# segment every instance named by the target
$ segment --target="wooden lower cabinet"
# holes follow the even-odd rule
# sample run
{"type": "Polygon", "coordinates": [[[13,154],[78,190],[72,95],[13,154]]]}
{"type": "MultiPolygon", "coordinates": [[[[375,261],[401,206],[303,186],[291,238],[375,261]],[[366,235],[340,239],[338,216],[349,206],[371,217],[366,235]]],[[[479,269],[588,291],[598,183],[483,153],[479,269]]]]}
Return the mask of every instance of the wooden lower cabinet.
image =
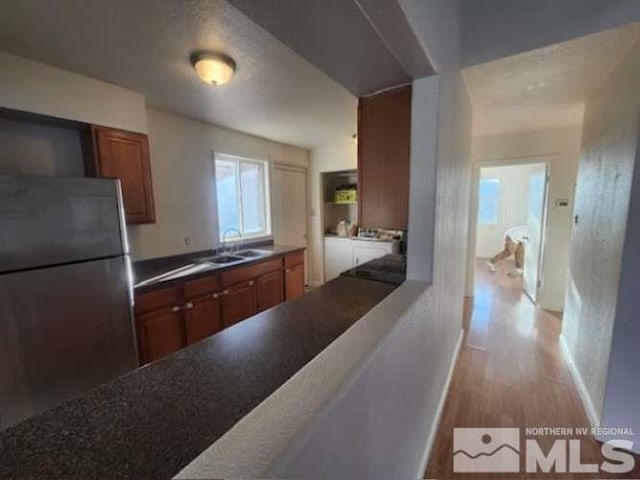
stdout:
{"type": "Polygon", "coordinates": [[[184,323],[184,311],[180,302],[180,290],[174,287],[156,290],[136,296],[135,314],[139,355],[141,364],[155,360],[186,346],[184,323]]]}
{"type": "Polygon", "coordinates": [[[257,285],[255,280],[250,280],[232,286],[223,291],[222,302],[222,321],[224,329],[257,313],[258,311],[257,285]]]}
{"type": "Polygon", "coordinates": [[[193,299],[188,302],[185,312],[185,320],[186,342],[188,344],[194,343],[218,332],[223,329],[221,308],[222,304],[220,293],[216,292],[212,292],[198,298],[193,299]]]}
{"type": "Polygon", "coordinates": [[[282,270],[276,270],[276,271],[263,275],[257,279],[258,295],[258,311],[264,311],[283,302],[284,300],[284,279],[282,270]]]}
{"type": "Polygon", "coordinates": [[[287,301],[296,299],[305,293],[304,284],[304,264],[297,264],[299,265],[294,265],[285,269],[285,297],[287,301]]]}
{"type": "Polygon", "coordinates": [[[304,253],[299,251],[284,256],[214,274],[187,279],[174,283],[170,286],[136,294],[135,315],[139,354],[141,364],[156,360],[188,345],[201,340],[254,315],[277,305],[286,300],[292,300],[304,294],[304,253]]]}

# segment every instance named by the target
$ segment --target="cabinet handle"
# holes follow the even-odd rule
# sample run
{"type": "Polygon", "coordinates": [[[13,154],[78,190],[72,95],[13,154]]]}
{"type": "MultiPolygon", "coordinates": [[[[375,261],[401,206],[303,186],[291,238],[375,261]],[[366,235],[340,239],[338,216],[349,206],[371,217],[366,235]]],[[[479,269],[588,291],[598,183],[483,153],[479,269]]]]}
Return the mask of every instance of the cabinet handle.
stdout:
{"type": "Polygon", "coordinates": [[[171,308],[172,313],[176,313],[182,310],[188,309],[192,309],[194,305],[193,304],[192,302],[188,302],[184,305],[180,306],[181,305],[176,305],[171,308]]]}
{"type": "Polygon", "coordinates": [[[212,298],[215,299],[219,298],[220,294],[218,293],[214,293],[213,295],[212,293],[212,298]]]}
{"type": "Polygon", "coordinates": [[[288,267],[285,271],[285,273],[290,273],[291,271],[290,267],[289,269],[288,267]]]}
{"type": "Polygon", "coordinates": [[[228,290],[224,290],[222,293],[222,295],[227,295],[229,294],[229,290],[227,289],[228,290]]]}
{"type": "Polygon", "coordinates": [[[249,283],[249,286],[253,286],[255,283],[254,279],[253,281],[252,279],[249,283]]]}

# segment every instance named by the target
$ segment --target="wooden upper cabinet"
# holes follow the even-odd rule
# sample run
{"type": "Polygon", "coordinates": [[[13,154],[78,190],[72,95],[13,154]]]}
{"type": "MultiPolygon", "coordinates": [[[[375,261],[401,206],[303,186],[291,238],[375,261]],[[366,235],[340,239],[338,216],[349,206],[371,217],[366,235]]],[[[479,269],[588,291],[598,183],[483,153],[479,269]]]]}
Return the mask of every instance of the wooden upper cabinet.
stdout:
{"type": "Polygon", "coordinates": [[[358,117],[358,194],[359,222],[361,226],[371,228],[407,229],[408,221],[411,119],[411,86],[405,86],[359,100],[358,117]]]}
{"type": "Polygon", "coordinates": [[[120,179],[122,188],[123,200],[127,223],[155,223],[155,214],[148,139],[147,135],[103,127],[92,126],[91,135],[93,146],[92,152],[93,156],[90,174],[100,177],[110,177],[120,179]]]}

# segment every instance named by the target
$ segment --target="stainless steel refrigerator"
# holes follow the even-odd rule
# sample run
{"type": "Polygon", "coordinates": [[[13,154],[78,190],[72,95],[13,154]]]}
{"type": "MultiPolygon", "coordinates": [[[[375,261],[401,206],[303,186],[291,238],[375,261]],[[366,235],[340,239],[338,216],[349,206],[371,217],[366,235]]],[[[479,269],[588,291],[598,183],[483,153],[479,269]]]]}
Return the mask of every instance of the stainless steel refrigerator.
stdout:
{"type": "Polygon", "coordinates": [[[0,430],[76,396],[135,368],[138,364],[132,316],[132,289],[128,251],[119,182],[108,179],[14,176],[0,176],[0,430]]]}

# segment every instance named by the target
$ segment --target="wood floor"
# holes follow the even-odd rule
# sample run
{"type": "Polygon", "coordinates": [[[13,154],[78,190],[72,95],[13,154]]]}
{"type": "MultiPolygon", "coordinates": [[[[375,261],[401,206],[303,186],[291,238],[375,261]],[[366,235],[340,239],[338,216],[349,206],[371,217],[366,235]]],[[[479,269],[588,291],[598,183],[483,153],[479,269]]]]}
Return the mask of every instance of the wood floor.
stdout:
{"type": "MultiPolygon", "coordinates": [[[[500,427],[590,427],[587,417],[558,344],[558,338],[561,328],[561,317],[536,308],[522,292],[522,280],[507,277],[508,265],[503,265],[497,273],[491,275],[479,261],[477,267],[475,295],[472,303],[467,305],[470,316],[465,322],[468,326],[425,476],[433,478],[640,478],[640,461],[636,462],[636,470],[626,475],[539,473],[533,474],[507,474],[453,473],[453,427],[495,428],[500,427]]],[[[601,463],[600,445],[591,437],[567,437],[567,439],[581,438],[581,457],[583,463],[601,463]]],[[[544,451],[548,450],[555,439],[564,437],[536,437],[544,451]]],[[[524,430],[521,430],[521,444],[524,444],[524,430]]],[[[524,471],[524,460],[521,464],[524,471]]]]}

